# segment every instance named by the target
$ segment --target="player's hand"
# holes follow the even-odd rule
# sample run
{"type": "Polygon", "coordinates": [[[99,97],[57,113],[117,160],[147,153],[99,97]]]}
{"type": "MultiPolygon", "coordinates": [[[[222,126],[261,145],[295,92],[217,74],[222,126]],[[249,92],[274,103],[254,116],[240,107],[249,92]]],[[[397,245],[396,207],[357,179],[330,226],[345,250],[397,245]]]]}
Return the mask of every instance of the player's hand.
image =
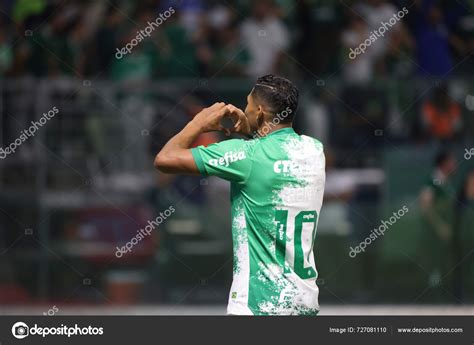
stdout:
{"type": "Polygon", "coordinates": [[[231,128],[231,132],[238,133],[246,135],[250,134],[251,131],[248,119],[243,111],[240,109],[231,104],[229,104],[225,107],[227,108],[229,112],[226,116],[230,117],[234,123],[234,125],[232,129],[231,128]]]}
{"type": "Polygon", "coordinates": [[[224,102],[218,102],[209,107],[205,108],[200,112],[196,115],[192,121],[196,124],[201,128],[203,132],[209,132],[213,131],[226,130],[221,124],[221,120],[229,113],[229,110],[224,102]]]}

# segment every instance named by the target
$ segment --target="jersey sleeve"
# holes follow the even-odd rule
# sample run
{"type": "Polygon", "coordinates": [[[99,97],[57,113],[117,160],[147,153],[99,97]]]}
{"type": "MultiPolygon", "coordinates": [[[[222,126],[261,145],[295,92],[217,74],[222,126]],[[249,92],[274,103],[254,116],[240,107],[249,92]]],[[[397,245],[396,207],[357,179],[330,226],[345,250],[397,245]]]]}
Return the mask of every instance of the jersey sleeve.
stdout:
{"type": "Polygon", "coordinates": [[[196,164],[201,174],[205,176],[216,176],[229,181],[236,182],[244,182],[249,176],[252,166],[252,156],[254,141],[247,141],[239,139],[233,139],[210,145],[207,147],[201,146],[191,149],[192,154],[196,164]]]}

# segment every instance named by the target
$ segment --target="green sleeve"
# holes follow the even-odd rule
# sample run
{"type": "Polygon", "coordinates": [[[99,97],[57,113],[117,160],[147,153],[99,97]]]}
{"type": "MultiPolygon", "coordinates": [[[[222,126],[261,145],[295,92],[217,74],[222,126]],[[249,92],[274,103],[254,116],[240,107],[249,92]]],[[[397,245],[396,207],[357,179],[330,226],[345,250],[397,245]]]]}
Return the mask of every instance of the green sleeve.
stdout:
{"type": "Polygon", "coordinates": [[[237,139],[233,139],[210,145],[207,147],[201,146],[191,149],[193,157],[200,173],[205,176],[216,176],[229,181],[238,182],[245,182],[249,175],[252,167],[252,153],[255,145],[253,140],[248,141],[237,139]]]}
{"type": "Polygon", "coordinates": [[[202,176],[206,176],[208,175],[204,165],[204,162],[201,156],[199,148],[204,146],[198,146],[200,147],[193,148],[192,147],[191,152],[197,167],[202,176]]]}

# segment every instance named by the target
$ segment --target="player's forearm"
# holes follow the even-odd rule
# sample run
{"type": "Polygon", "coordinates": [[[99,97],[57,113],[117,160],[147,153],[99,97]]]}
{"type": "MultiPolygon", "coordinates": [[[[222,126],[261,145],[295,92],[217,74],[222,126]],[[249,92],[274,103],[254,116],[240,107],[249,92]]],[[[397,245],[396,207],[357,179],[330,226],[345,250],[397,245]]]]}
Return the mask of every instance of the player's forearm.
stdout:
{"type": "Polygon", "coordinates": [[[162,152],[172,154],[178,152],[183,149],[189,149],[194,141],[195,141],[200,134],[204,132],[201,126],[195,121],[190,121],[181,131],[168,141],[161,151],[162,152]]]}
{"type": "Polygon", "coordinates": [[[160,152],[156,155],[154,163],[155,167],[159,170],[166,173],[196,173],[190,165],[190,161],[189,157],[191,154],[189,150],[192,144],[203,131],[202,127],[195,121],[191,121],[177,134],[167,142],[160,152]]]}

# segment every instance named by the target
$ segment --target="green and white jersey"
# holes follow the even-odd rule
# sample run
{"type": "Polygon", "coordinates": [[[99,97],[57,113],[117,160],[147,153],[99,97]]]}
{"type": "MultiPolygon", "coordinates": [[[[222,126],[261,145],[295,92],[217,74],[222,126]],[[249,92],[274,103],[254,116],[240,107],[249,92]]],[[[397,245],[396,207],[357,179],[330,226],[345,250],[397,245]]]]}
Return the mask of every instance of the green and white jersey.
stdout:
{"type": "Polygon", "coordinates": [[[319,308],[318,301],[317,272],[314,260],[313,249],[318,221],[323,198],[325,179],[325,160],[322,143],[310,137],[297,135],[292,128],[284,128],[271,133],[265,137],[246,141],[236,139],[228,140],[205,147],[201,146],[191,150],[200,173],[207,176],[217,176],[231,182],[232,226],[234,262],[233,267],[233,281],[229,297],[228,313],[239,315],[317,315],[319,308]]]}

